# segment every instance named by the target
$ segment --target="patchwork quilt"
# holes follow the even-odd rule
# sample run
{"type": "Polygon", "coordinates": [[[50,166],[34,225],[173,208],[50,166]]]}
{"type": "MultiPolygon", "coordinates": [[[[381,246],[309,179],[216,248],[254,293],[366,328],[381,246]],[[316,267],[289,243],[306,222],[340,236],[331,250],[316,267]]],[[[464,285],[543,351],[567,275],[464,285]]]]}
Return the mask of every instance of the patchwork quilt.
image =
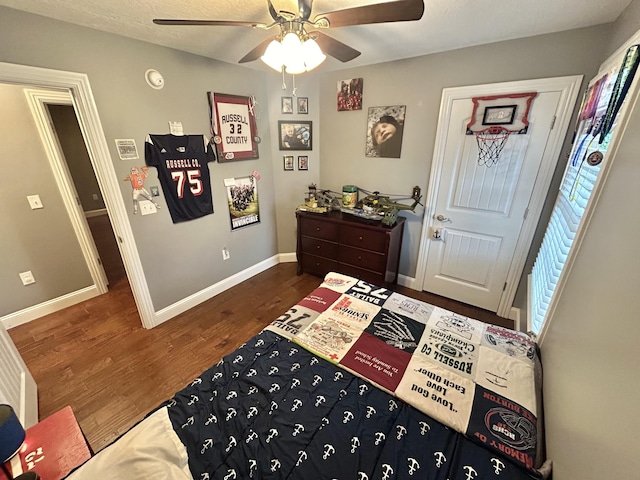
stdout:
{"type": "Polygon", "coordinates": [[[342,274],[328,273],[320,286],[267,328],[284,336],[299,345],[334,364],[365,379],[424,413],[527,469],[533,470],[541,464],[538,420],[540,397],[540,366],[536,345],[526,334],[480,322],[342,274]]]}

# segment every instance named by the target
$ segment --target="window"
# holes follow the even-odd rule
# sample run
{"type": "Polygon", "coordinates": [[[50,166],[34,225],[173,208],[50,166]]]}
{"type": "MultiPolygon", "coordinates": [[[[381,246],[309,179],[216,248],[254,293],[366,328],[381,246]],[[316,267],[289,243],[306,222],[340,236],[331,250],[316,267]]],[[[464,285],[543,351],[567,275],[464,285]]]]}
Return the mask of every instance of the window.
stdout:
{"type": "Polygon", "coordinates": [[[615,128],[615,122],[627,92],[630,88],[638,63],[638,45],[629,48],[613,69],[591,82],[581,106],[574,143],[555,204],[539,251],[531,274],[529,316],[529,329],[536,335],[540,334],[547,319],[551,303],[566,262],[572,248],[576,234],[581,225],[588,203],[597,181],[615,128]]]}

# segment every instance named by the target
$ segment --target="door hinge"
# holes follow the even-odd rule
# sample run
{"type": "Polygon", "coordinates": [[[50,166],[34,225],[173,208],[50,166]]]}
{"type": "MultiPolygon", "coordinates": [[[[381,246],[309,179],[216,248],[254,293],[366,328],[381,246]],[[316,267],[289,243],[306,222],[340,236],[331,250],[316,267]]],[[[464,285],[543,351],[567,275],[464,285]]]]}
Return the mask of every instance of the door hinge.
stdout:
{"type": "Polygon", "coordinates": [[[555,114],[552,120],[550,130],[554,130],[553,129],[555,125],[556,120],[557,116],[556,118],[555,114]]]}
{"type": "Polygon", "coordinates": [[[76,199],[78,206],[82,206],[82,205],[78,196],[76,196],[76,199]]]}
{"type": "Polygon", "coordinates": [[[99,265],[102,265],[102,262],[100,257],[97,257],[97,261],[99,265]]]}
{"type": "Polygon", "coordinates": [[[505,291],[507,286],[507,282],[505,282],[503,288],[502,292],[503,290],[503,292],[505,291]]]}
{"type": "Polygon", "coordinates": [[[529,210],[528,206],[525,210],[523,217],[523,220],[526,220],[528,216],[529,210]]]}

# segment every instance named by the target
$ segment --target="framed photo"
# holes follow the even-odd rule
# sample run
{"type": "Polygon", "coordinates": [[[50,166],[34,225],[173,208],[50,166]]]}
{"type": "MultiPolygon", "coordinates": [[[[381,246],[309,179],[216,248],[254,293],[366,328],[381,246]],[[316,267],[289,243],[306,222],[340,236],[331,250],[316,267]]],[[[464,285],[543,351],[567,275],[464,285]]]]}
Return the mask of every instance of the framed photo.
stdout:
{"type": "Polygon", "coordinates": [[[298,156],[298,170],[308,170],[309,164],[309,160],[308,156],[304,155],[306,156],[298,156]]]}
{"type": "Polygon", "coordinates": [[[297,97],[297,113],[300,114],[308,114],[308,97],[297,97]]]}
{"type": "Polygon", "coordinates": [[[284,114],[293,114],[293,102],[292,97],[288,96],[285,96],[281,97],[281,113],[284,114]]]}
{"type": "Polygon", "coordinates": [[[260,221],[257,186],[257,182],[253,175],[248,177],[235,178],[228,182],[225,179],[225,184],[227,188],[227,193],[232,231],[242,227],[261,222],[260,221]]]}
{"type": "Polygon", "coordinates": [[[283,156],[283,167],[285,171],[293,171],[294,169],[294,156],[290,155],[292,156],[286,155],[288,156],[283,156]]]}
{"type": "Polygon", "coordinates": [[[343,80],[337,82],[337,111],[347,111],[360,110],[362,109],[363,95],[363,78],[354,78],[343,80]]]}
{"type": "Polygon", "coordinates": [[[514,123],[517,105],[507,105],[503,106],[489,106],[485,107],[482,121],[482,125],[510,125],[514,123]]]}
{"type": "Polygon", "coordinates": [[[366,138],[365,152],[365,156],[374,157],[401,158],[401,152],[403,133],[405,122],[406,106],[402,105],[390,106],[370,107],[368,112],[366,138]]]}
{"type": "Polygon", "coordinates": [[[285,121],[278,121],[279,130],[279,150],[312,150],[312,121],[297,121],[293,122],[285,121]]]}
{"type": "Polygon", "coordinates": [[[218,155],[218,161],[222,163],[235,160],[254,159],[259,158],[258,147],[257,127],[254,112],[254,98],[248,97],[208,92],[211,124],[212,140],[216,147],[218,155]]]}

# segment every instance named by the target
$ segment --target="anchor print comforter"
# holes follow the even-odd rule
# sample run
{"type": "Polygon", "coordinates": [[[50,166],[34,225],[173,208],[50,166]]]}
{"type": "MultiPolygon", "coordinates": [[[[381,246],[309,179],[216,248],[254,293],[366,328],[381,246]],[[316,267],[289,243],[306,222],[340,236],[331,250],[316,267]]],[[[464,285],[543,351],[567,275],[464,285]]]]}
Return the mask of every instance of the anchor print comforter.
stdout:
{"type": "Polygon", "coordinates": [[[97,455],[96,464],[73,478],[131,478],[131,465],[145,465],[141,472],[154,478],[192,478],[197,480],[292,479],[390,480],[395,479],[477,480],[496,479],[522,480],[540,477],[536,455],[538,431],[535,383],[536,347],[524,335],[478,322],[343,275],[329,273],[321,285],[256,336],[194,380],[111,447],[97,455]],[[107,475],[114,463],[126,465],[125,476],[107,475]],[[136,460],[123,460],[127,454],[137,456],[136,460]]]}

